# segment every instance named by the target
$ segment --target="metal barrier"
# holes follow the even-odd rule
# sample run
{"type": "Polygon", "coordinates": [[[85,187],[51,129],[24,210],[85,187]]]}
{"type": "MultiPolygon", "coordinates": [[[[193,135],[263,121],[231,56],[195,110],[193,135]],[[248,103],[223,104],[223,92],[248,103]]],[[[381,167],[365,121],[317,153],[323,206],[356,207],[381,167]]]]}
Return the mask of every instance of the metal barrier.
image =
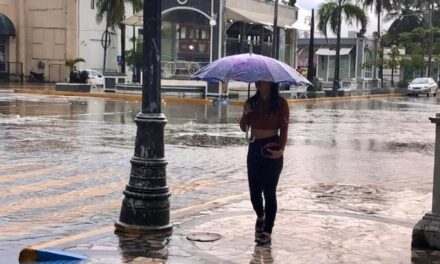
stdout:
{"type": "Polygon", "coordinates": [[[5,82],[23,82],[24,78],[23,71],[23,63],[19,62],[0,62],[0,81],[5,82]]]}
{"type": "Polygon", "coordinates": [[[163,61],[161,62],[162,74],[162,78],[165,79],[173,79],[186,80],[190,78],[190,76],[196,72],[202,67],[208,64],[210,62],[204,62],[184,61],[163,61]]]}

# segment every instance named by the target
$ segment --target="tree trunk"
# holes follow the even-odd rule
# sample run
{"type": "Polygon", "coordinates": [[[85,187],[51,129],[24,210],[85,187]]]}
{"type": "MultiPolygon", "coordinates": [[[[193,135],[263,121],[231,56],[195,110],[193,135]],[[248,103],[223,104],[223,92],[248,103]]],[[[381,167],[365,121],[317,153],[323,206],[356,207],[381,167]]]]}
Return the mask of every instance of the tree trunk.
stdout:
{"type": "Polygon", "coordinates": [[[394,86],[394,67],[392,67],[391,70],[391,84],[393,88],[394,86]]]}
{"type": "Polygon", "coordinates": [[[378,45],[380,50],[379,51],[379,78],[381,81],[381,88],[383,88],[383,52],[383,48],[381,45],[380,39],[381,37],[381,31],[380,33],[381,27],[380,28],[381,18],[381,11],[380,9],[377,15],[378,15],[378,22],[377,26],[378,34],[378,45]]]}
{"type": "Polygon", "coordinates": [[[341,20],[342,10],[341,6],[342,4],[342,0],[339,0],[338,7],[338,20],[337,35],[336,48],[335,63],[335,67],[333,85],[333,95],[334,97],[338,96],[338,91],[340,87],[339,79],[340,57],[340,52],[341,32],[341,25],[342,21],[341,20]]]}

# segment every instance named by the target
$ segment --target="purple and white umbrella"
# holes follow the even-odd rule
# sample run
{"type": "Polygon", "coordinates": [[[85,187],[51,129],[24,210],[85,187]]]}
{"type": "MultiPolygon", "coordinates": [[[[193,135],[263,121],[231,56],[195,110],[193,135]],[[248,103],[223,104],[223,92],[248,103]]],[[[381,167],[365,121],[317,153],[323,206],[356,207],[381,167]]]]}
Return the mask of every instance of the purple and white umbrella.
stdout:
{"type": "Polygon", "coordinates": [[[265,81],[289,85],[311,84],[307,79],[290,66],[282,62],[269,57],[250,53],[229,56],[219,59],[205,66],[191,76],[191,80],[201,80],[215,83],[220,82],[241,81],[239,82],[253,83],[259,81],[265,81]]]}

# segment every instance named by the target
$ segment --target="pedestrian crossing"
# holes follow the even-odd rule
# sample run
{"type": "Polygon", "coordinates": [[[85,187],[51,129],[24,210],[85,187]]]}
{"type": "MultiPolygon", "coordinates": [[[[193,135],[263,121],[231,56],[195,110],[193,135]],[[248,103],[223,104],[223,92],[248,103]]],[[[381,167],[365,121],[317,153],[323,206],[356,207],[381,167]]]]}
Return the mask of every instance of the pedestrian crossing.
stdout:
{"type": "MultiPolygon", "coordinates": [[[[9,241],[31,238],[37,234],[49,237],[64,233],[65,229],[74,230],[78,233],[91,228],[111,224],[118,218],[123,196],[123,191],[128,182],[129,172],[129,162],[126,168],[107,168],[84,172],[91,169],[73,165],[66,166],[56,165],[47,165],[35,163],[19,163],[0,166],[0,240],[9,241]]],[[[218,185],[219,181],[203,179],[185,181],[170,190],[177,197],[188,195],[195,191],[212,188],[218,185]]],[[[0,243],[0,248],[5,246],[0,243]]]]}

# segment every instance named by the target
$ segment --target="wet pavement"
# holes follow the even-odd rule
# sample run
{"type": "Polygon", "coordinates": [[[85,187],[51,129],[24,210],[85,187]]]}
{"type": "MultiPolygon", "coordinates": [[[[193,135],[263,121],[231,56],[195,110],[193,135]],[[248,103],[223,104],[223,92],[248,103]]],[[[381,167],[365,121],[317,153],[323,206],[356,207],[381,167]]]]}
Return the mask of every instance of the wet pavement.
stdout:
{"type": "MultiPolygon", "coordinates": [[[[348,259],[354,251],[359,259],[371,259],[371,263],[411,263],[410,243],[412,226],[431,208],[434,137],[434,126],[427,120],[440,110],[437,98],[403,98],[393,98],[347,101],[291,106],[291,125],[283,172],[280,182],[284,199],[295,201],[286,208],[280,203],[279,226],[295,226],[281,236],[282,227],[277,227],[271,254],[274,259],[284,259],[277,246],[286,243],[293,246],[288,251],[306,252],[307,248],[323,253],[312,260],[308,254],[299,257],[297,263],[353,263],[348,259]],[[371,250],[360,250],[362,244],[374,245],[382,249],[372,254],[371,250]],[[336,240],[325,240],[336,235],[341,236],[336,240]],[[351,236],[360,230],[364,232],[359,236],[351,236]]],[[[140,103],[97,99],[16,94],[4,90],[0,94],[0,246],[0,258],[7,263],[15,263],[19,250],[26,246],[110,225],[117,219],[122,199],[122,192],[128,179],[136,129],[133,119],[140,107],[140,103]]],[[[167,104],[162,108],[169,121],[165,133],[168,182],[172,191],[171,203],[173,211],[218,198],[245,192],[247,188],[245,163],[246,145],[237,124],[241,108],[236,106],[219,106],[167,104]]],[[[226,237],[214,245],[225,245],[237,235],[249,243],[243,245],[244,249],[231,248],[235,263],[249,262],[251,256],[260,253],[254,251],[251,230],[253,220],[249,202],[245,200],[219,209],[228,218],[205,228],[226,237]],[[230,234],[221,224],[233,222],[247,231],[241,234],[230,234]],[[234,215],[238,207],[244,214],[234,215]]],[[[189,224],[181,227],[169,244],[177,243],[185,232],[203,230],[203,225],[195,225],[185,217],[189,224]]],[[[111,246],[116,245],[108,236],[111,246]]]]}

